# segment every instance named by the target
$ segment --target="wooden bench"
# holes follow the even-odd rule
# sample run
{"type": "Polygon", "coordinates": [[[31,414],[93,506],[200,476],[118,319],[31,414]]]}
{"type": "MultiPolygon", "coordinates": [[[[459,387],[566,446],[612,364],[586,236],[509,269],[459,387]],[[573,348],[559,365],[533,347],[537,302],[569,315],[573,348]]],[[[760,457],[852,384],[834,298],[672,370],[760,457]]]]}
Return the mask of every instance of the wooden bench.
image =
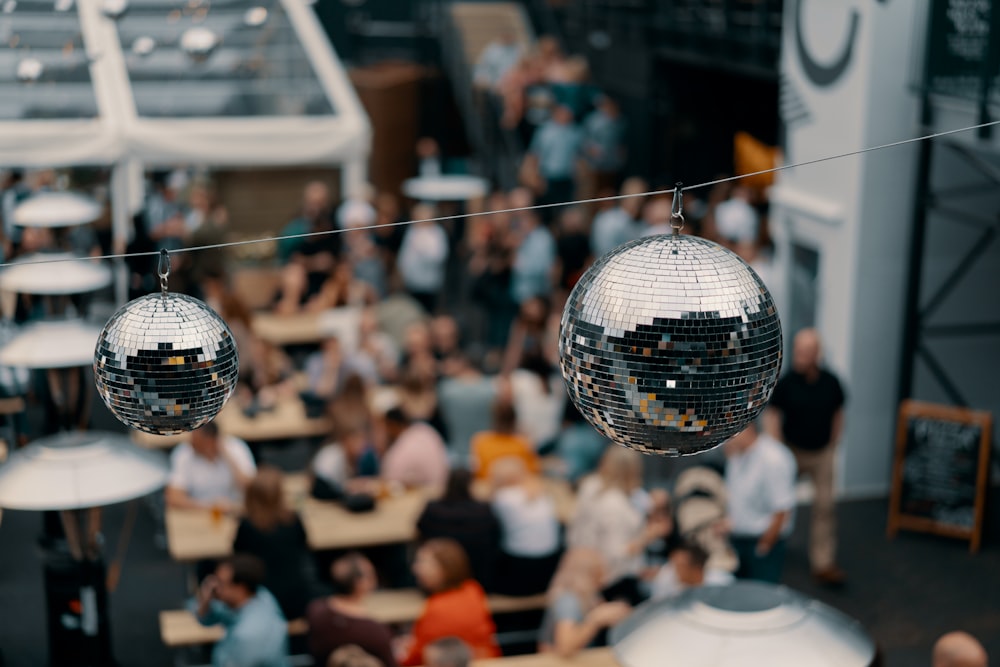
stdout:
{"type": "MultiPolygon", "coordinates": [[[[197,619],[194,614],[187,610],[160,611],[159,620],[161,639],[166,646],[176,649],[215,643],[223,638],[224,630],[221,626],[203,626],[197,619]]],[[[365,602],[371,617],[385,624],[396,624],[416,621],[423,609],[425,597],[418,589],[400,589],[373,592],[365,602]]],[[[489,605],[494,615],[544,609],[546,602],[544,593],[535,596],[516,597],[489,595],[489,605]]],[[[305,619],[295,619],[288,622],[288,633],[292,636],[305,634],[309,631],[305,619]]]]}
{"type": "Polygon", "coordinates": [[[562,658],[553,653],[540,653],[512,656],[499,658],[475,660],[471,662],[471,667],[619,667],[611,648],[602,647],[583,650],[569,658],[562,658]]]}
{"type": "MultiPolygon", "coordinates": [[[[166,646],[173,648],[179,648],[217,643],[224,637],[224,629],[221,625],[205,626],[198,621],[194,614],[185,609],[180,610],[160,611],[159,622],[161,639],[166,646]]],[[[308,625],[304,619],[294,619],[288,623],[288,634],[292,636],[303,635],[308,632],[308,625]]]]}

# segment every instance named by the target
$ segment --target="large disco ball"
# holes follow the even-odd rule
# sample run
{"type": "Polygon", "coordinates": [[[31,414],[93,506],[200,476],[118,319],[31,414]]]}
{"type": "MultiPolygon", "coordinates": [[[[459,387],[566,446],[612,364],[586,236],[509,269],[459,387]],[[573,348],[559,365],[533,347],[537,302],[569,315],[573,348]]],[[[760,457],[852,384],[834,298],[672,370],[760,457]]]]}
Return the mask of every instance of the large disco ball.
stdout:
{"type": "Polygon", "coordinates": [[[202,301],[182,294],[163,292],[138,298],[126,304],[111,317],[100,334],[95,351],[94,370],[98,392],[112,413],[127,426],[149,433],[167,435],[191,431],[212,420],[233,393],[237,381],[239,364],[236,345],[231,331],[224,321],[202,301]]]}
{"type": "Polygon", "coordinates": [[[782,336],[778,314],[768,290],[753,270],[735,254],[711,241],[688,235],[673,234],[648,237],[624,244],[598,260],[582,277],[567,300],[561,323],[560,346],[561,367],[571,398],[584,417],[607,438],[638,451],[674,456],[694,454],[711,449],[745,428],[763,410],[776,382],[782,359],[782,336]]]}

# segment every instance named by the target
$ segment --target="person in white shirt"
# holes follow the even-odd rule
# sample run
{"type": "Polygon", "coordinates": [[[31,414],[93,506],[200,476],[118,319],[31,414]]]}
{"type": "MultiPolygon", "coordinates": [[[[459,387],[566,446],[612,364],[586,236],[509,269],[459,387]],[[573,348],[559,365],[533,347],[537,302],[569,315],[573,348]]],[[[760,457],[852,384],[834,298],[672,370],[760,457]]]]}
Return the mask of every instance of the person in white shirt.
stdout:
{"type": "Polygon", "coordinates": [[[246,443],[234,437],[220,435],[216,424],[211,422],[192,432],[190,442],[179,444],[171,453],[171,472],[166,491],[166,501],[169,506],[177,508],[218,508],[228,512],[236,512],[242,508],[243,492],[255,475],[256,468],[252,454],[246,443]]]}
{"type": "Polygon", "coordinates": [[[562,416],[565,410],[566,392],[562,378],[557,374],[546,376],[536,358],[528,364],[535,367],[531,369],[519,368],[510,374],[510,390],[517,417],[517,431],[527,437],[537,450],[544,450],[558,438],[562,424],[562,416]]]}
{"type": "Polygon", "coordinates": [[[541,478],[529,472],[523,459],[516,457],[504,457],[494,462],[490,470],[491,482],[494,488],[492,506],[501,526],[501,554],[495,589],[497,593],[516,596],[534,595],[546,591],[558,565],[562,551],[561,527],[555,503],[545,489],[541,478]]]}
{"type": "Polygon", "coordinates": [[[449,242],[444,229],[436,222],[430,219],[436,216],[436,210],[431,205],[419,204],[413,208],[412,214],[413,220],[423,220],[407,227],[397,259],[397,268],[405,288],[424,308],[429,314],[434,312],[438,294],[444,285],[446,263],[449,253],[449,242]]]}
{"type": "Polygon", "coordinates": [[[789,450],[772,437],[759,431],[754,423],[724,444],[727,461],[725,478],[728,496],[728,510],[731,533],[730,540],[740,560],[737,576],[776,583],[780,580],[784,562],[787,538],[793,527],[795,499],[796,462],[789,450]]]}
{"type": "Polygon", "coordinates": [[[729,199],[717,205],[715,212],[715,225],[717,234],[726,243],[734,245],[741,243],[756,243],[758,238],[760,222],[758,213],[750,203],[750,192],[747,188],[735,187],[729,199]]]}
{"type": "Polygon", "coordinates": [[[671,211],[671,200],[666,198],[655,198],[647,202],[644,207],[642,216],[645,224],[645,228],[640,234],[641,237],[646,237],[658,235],[673,234],[671,211]]]}
{"type": "Polygon", "coordinates": [[[601,211],[594,216],[591,232],[591,251],[595,258],[600,257],[622,244],[638,237],[642,227],[638,219],[645,198],[636,195],[648,190],[648,184],[640,177],[629,177],[622,185],[620,194],[629,196],[618,201],[614,207],[601,211]]]}
{"type": "Polygon", "coordinates": [[[605,451],[596,474],[584,478],[579,485],[574,515],[567,528],[567,548],[585,547],[595,549],[601,553],[606,565],[604,586],[624,586],[637,593],[639,577],[645,568],[645,550],[653,541],[666,538],[672,526],[661,517],[646,517],[650,507],[649,496],[641,489],[643,457],[638,451],[619,446],[612,446],[605,451]]]}
{"type": "Polygon", "coordinates": [[[650,583],[650,597],[654,600],[676,597],[688,589],[703,586],[718,586],[727,585],[733,581],[733,576],[727,571],[706,566],[710,555],[705,549],[693,541],[686,541],[672,550],[668,562],[663,565],[650,583]]]}

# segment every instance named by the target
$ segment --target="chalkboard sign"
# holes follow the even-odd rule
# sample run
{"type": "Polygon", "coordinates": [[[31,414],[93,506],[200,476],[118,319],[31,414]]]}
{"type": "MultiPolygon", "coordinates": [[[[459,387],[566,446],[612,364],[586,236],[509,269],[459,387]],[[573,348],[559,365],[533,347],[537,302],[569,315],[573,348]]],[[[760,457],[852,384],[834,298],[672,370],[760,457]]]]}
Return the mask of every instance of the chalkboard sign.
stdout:
{"type": "Polygon", "coordinates": [[[917,530],[970,540],[971,551],[976,552],[980,545],[988,479],[992,420],[990,413],[914,401],[903,401],[899,411],[888,533],[893,538],[900,529],[917,530]]]}
{"type": "Polygon", "coordinates": [[[984,91],[983,80],[985,76],[993,77],[997,76],[996,63],[990,63],[992,33],[999,17],[992,14],[992,2],[970,2],[966,0],[932,0],[930,14],[925,84],[931,92],[970,99],[978,99],[984,91]]]}

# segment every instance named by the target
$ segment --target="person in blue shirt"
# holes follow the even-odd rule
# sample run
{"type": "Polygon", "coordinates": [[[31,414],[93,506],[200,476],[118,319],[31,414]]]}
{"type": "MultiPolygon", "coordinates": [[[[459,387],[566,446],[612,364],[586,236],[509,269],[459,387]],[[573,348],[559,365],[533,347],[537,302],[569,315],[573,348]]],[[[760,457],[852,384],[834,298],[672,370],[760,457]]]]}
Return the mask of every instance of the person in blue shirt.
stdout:
{"type": "Polygon", "coordinates": [[[553,287],[553,269],[557,258],[555,241],[548,229],[532,211],[523,216],[521,220],[523,237],[515,252],[511,277],[511,297],[519,307],[526,301],[534,297],[550,295],[553,287]]]}
{"type": "MultiPolygon", "coordinates": [[[[583,145],[583,130],[575,123],[572,111],[567,106],[558,106],[553,110],[551,118],[538,129],[532,139],[526,158],[532,162],[529,171],[533,171],[544,185],[544,194],[539,202],[543,204],[565,202],[571,200],[575,191],[575,176],[583,145]]],[[[543,216],[551,216],[551,209],[542,209],[543,216]]]]}
{"type": "Polygon", "coordinates": [[[206,626],[220,624],[225,628],[225,637],[215,645],[212,654],[212,667],[289,667],[288,657],[287,623],[275,598],[261,585],[264,575],[264,567],[260,559],[246,554],[236,554],[219,564],[214,574],[205,578],[191,606],[200,623],[206,626]]]}

